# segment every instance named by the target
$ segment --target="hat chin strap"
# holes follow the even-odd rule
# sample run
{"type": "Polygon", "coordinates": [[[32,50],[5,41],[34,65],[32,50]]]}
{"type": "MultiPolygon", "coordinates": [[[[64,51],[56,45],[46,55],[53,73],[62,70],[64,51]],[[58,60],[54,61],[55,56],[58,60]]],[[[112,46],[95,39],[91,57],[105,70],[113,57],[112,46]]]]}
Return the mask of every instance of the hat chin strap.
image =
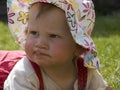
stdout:
{"type": "MultiPolygon", "coordinates": [[[[85,66],[84,68],[84,60],[82,58],[78,58],[77,62],[78,74],[78,90],[85,90],[87,82],[87,78],[88,70],[85,66]]],[[[44,85],[41,71],[36,63],[35,63],[30,60],[29,60],[37,75],[38,76],[40,85],[38,86],[40,87],[39,90],[45,90],[44,87],[44,85]]]]}

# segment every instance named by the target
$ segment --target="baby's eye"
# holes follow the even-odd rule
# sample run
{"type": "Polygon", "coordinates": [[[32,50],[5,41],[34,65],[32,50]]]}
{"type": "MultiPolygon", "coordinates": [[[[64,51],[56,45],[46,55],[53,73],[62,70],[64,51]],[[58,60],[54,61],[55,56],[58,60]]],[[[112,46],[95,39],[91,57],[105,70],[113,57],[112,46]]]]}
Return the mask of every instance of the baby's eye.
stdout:
{"type": "Polygon", "coordinates": [[[50,34],[50,37],[53,38],[59,38],[61,36],[54,34],[50,34]]]}
{"type": "Polygon", "coordinates": [[[33,36],[39,36],[39,33],[35,31],[30,31],[30,34],[33,36]]]}

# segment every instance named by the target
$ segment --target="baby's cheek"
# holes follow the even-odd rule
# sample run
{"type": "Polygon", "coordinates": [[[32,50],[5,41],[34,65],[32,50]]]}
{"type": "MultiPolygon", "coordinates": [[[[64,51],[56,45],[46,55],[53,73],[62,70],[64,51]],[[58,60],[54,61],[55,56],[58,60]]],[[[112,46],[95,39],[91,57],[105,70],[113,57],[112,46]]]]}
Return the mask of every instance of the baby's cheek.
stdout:
{"type": "Polygon", "coordinates": [[[29,44],[25,43],[25,50],[27,50],[28,45],[29,44]]]}
{"type": "Polygon", "coordinates": [[[32,45],[31,43],[27,41],[25,44],[25,51],[28,57],[31,58],[33,50],[32,45]]]}
{"type": "Polygon", "coordinates": [[[26,41],[25,46],[25,52],[27,53],[29,50],[28,43],[26,41]]]}
{"type": "Polygon", "coordinates": [[[30,49],[32,49],[33,45],[32,41],[28,40],[27,40],[25,44],[25,51],[28,52],[29,52],[30,49]]]}
{"type": "Polygon", "coordinates": [[[58,44],[54,45],[51,49],[51,53],[54,53],[52,54],[56,56],[60,58],[67,56],[65,55],[69,53],[69,52],[68,48],[61,44],[58,44]]]}

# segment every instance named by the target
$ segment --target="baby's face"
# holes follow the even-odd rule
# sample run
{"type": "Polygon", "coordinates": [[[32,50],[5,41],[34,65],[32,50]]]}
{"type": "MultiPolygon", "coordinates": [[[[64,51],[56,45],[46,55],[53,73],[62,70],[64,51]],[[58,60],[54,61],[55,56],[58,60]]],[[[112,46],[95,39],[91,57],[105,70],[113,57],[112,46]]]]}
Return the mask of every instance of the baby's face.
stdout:
{"type": "Polygon", "coordinates": [[[39,66],[44,67],[54,67],[62,66],[66,64],[70,64],[74,63],[72,61],[74,57],[77,50],[76,45],[76,44],[73,39],[69,29],[69,27],[66,21],[65,12],[60,9],[56,7],[52,7],[51,9],[44,12],[38,17],[37,16],[39,12],[39,7],[38,9],[37,5],[33,5],[30,10],[30,15],[29,19],[28,28],[27,38],[25,46],[25,50],[30,60],[31,60],[39,65],[39,66]]]}

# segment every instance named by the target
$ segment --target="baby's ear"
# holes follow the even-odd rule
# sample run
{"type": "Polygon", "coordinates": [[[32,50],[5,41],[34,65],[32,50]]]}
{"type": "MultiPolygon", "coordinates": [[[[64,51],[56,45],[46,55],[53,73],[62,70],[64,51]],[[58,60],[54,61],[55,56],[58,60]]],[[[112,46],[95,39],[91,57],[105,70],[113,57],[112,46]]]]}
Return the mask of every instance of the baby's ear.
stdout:
{"type": "Polygon", "coordinates": [[[85,52],[86,49],[81,46],[77,44],[76,43],[76,48],[75,55],[79,57],[81,55],[85,52]]]}

